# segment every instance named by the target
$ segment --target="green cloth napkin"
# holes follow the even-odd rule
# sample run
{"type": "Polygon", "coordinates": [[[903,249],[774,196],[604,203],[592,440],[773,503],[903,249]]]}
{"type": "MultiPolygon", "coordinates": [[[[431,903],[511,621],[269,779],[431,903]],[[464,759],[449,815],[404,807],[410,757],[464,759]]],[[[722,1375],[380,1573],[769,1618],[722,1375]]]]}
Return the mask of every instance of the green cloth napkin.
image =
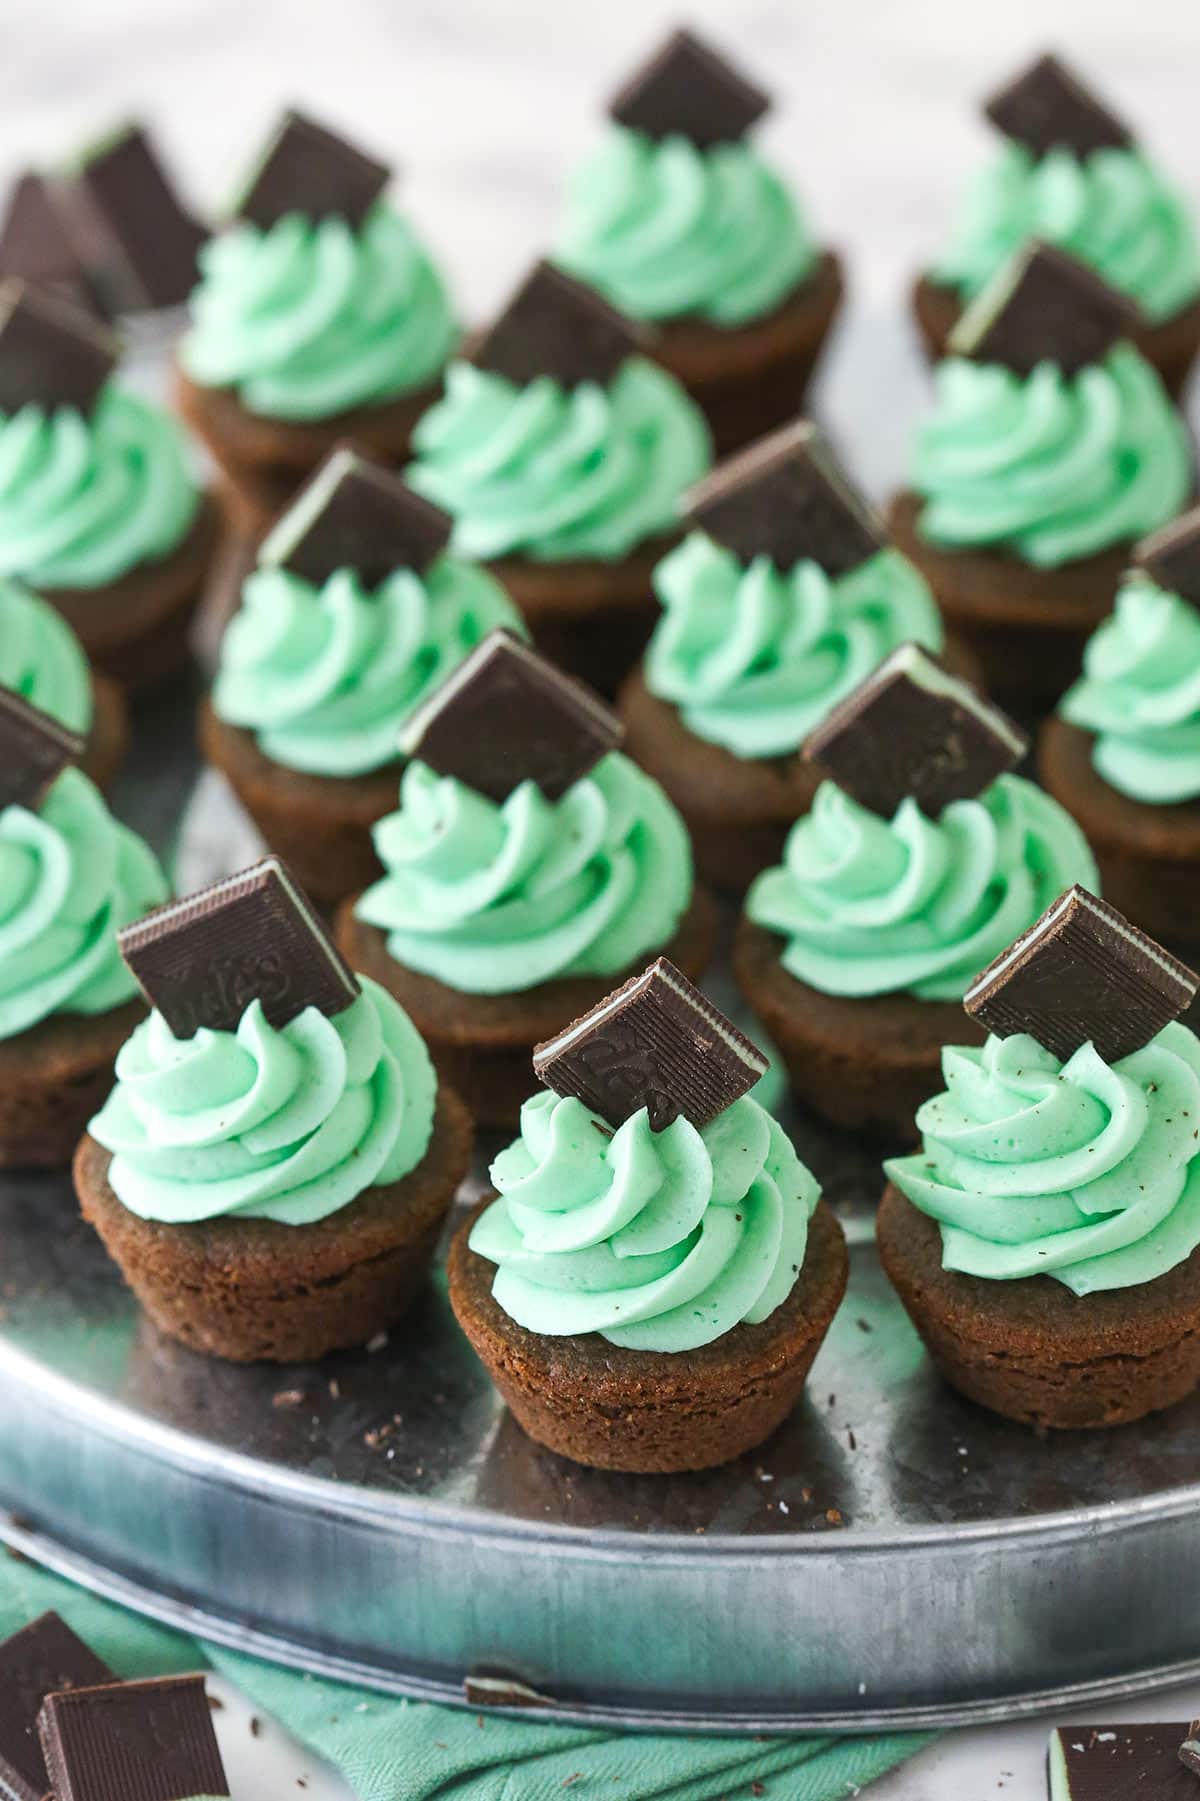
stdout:
{"type": "Polygon", "coordinates": [[[526,1722],[390,1697],[297,1674],[157,1626],[15,1557],[0,1555],[0,1639],[53,1608],[123,1677],[182,1672],[207,1661],[336,1768],[362,1801],[577,1801],[729,1801],[760,1794],[770,1801],[834,1801],[856,1791],[931,1741],[932,1734],[899,1734],[857,1738],[798,1736],[756,1739],[613,1733],[542,1722],[526,1722]]]}

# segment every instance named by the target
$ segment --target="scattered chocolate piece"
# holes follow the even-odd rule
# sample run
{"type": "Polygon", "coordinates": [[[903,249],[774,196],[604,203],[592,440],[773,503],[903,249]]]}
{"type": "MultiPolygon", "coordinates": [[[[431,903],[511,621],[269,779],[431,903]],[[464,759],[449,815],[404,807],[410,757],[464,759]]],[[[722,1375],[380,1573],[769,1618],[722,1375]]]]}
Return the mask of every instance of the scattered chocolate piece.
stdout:
{"type": "Polygon", "coordinates": [[[38,1716],[46,1694],[79,1687],[92,1687],[115,1680],[112,1672],[56,1613],[48,1612],[0,1644],[0,1794],[8,1801],[41,1801],[50,1783],[37,1730],[38,1716]]]}
{"type": "Polygon", "coordinates": [[[661,1131],[680,1115],[701,1129],[751,1089],[769,1068],[767,1057],[666,958],[659,959],[554,1038],[534,1047],[533,1066],[539,1081],[560,1095],[575,1097],[615,1128],[645,1106],[652,1131],[661,1131]]]}
{"type": "Polygon", "coordinates": [[[984,115],[1007,137],[1027,147],[1037,158],[1056,148],[1064,148],[1082,159],[1103,148],[1127,148],[1133,141],[1129,130],[1084,83],[1078,75],[1053,54],[1044,54],[984,103],[984,115]]]}
{"type": "Polygon", "coordinates": [[[103,242],[97,277],[110,294],[113,312],[154,311],[184,304],[198,279],[198,253],[208,234],[182,203],[144,126],[132,122],[84,154],[67,189],[67,206],[88,208],[103,242]]]}
{"type": "Polygon", "coordinates": [[[816,727],[802,746],[803,759],[820,766],[850,797],[889,820],[903,800],[911,796],[927,816],[936,818],[951,801],[976,797],[996,778],[1019,763],[1029,747],[1026,737],[1008,716],[912,643],[899,647],[816,727]]]}
{"type": "Polygon", "coordinates": [[[206,1699],[204,1677],[196,1675],[114,1684],[47,1695],[39,1720],[39,1730],[55,1801],[180,1801],[193,1796],[227,1796],[230,1791],[206,1699]]]}
{"type": "Polygon", "coordinates": [[[472,353],[472,360],[480,367],[522,387],[542,376],[552,377],[568,387],[591,381],[605,386],[642,343],[641,329],[582,283],[542,259],[536,264],[472,353]]]}
{"type": "Polygon", "coordinates": [[[1048,1754],[1049,1801],[1135,1801],[1196,1801],[1200,1787],[1180,1762],[1180,1741],[1189,1732],[1186,1724],[1137,1724],[1106,1726],[1069,1726],[1056,1729],[1050,1735],[1048,1754]]]}
{"type": "Polygon", "coordinates": [[[465,1677],[463,1685],[464,1700],[470,1706],[533,1709],[553,1708],[558,1705],[554,1700],[514,1677],[470,1673],[465,1677]]]}
{"type": "Polygon", "coordinates": [[[189,1039],[199,1029],[234,1031],[246,1008],[257,998],[270,1025],[280,1029],[311,1005],[330,1017],[350,1006],[360,992],[359,984],[327,935],[310,902],[279,857],[270,857],[189,897],[161,907],[117,934],[120,951],[150,1005],[161,1013],[176,1038],[189,1039]]]}
{"type": "Polygon", "coordinates": [[[1200,1720],[1192,1720],[1187,1729],[1187,1737],[1179,1748],[1178,1757],[1184,1768],[1195,1774],[1200,1775],[1200,1720]]]}
{"type": "Polygon", "coordinates": [[[765,553],[779,570],[789,570],[804,558],[815,562],[830,576],[837,577],[857,568],[887,543],[882,525],[842,468],[823,433],[811,421],[801,420],[736,453],[690,490],[686,498],[687,514],[696,525],[746,563],[765,553]]]}
{"type": "Polygon", "coordinates": [[[85,740],[33,706],[13,690],[0,687],[0,808],[15,804],[32,810],[38,807],[53,783],[66,767],[79,761],[85,749],[85,740]]]}
{"type": "Polygon", "coordinates": [[[371,588],[399,569],[422,571],[447,547],[453,525],[449,516],[413,492],[397,474],[343,446],[331,453],[268,533],[259,550],[260,563],[282,567],[318,587],[338,569],[352,568],[371,588]]]}
{"type": "Polygon", "coordinates": [[[1115,908],[1076,885],[1066,891],[974,981],[964,996],[964,1009],[990,1032],[1003,1037],[1026,1033],[1064,1063],[1087,1041],[1110,1064],[1142,1048],[1169,1022],[1179,1017],[1196,998],[1200,977],[1133,925],[1115,908]]]}
{"type": "Polygon", "coordinates": [[[55,294],[12,277],[0,283],[0,414],[11,415],[32,404],[48,412],[65,406],[89,413],[118,360],[121,345],[112,333],[83,310],[55,294]]]}
{"type": "Polygon", "coordinates": [[[769,96],[720,54],[686,29],[676,30],[656,53],[621,88],[610,103],[609,116],[623,126],[656,139],[677,135],[688,139],[701,149],[740,139],[769,108],[769,96]]]}
{"type": "Polygon", "coordinates": [[[92,288],[87,271],[74,246],[51,183],[38,173],[27,170],[14,181],[0,232],[0,278],[18,277],[37,287],[46,288],[75,305],[91,311],[99,310],[99,303],[92,288]]]}
{"type": "Polygon", "coordinates": [[[1140,542],[1134,549],[1134,562],[1162,588],[1177,594],[1200,607],[1200,507],[1196,507],[1140,542]]]}
{"type": "Polygon", "coordinates": [[[533,780],[549,801],[558,799],[624,738],[621,721],[597,696],[502,629],[493,631],[406,722],[400,738],[404,755],[422,761],[441,775],[453,777],[495,801],[502,802],[524,781],[533,780]]]}
{"type": "Polygon", "coordinates": [[[1003,365],[1019,375],[1029,375],[1041,362],[1052,361],[1068,376],[1100,360],[1114,344],[1135,334],[1143,320],[1136,302],[1112,288],[1090,268],[1054,246],[1032,239],[966,308],[947,339],[949,352],[972,360],[1003,365]]]}
{"type": "Polygon", "coordinates": [[[291,212],[315,221],[339,216],[354,228],[361,224],[388,183],[390,168],[359,150],[341,136],[291,108],[284,113],[234,210],[237,217],[266,231],[291,212]]]}

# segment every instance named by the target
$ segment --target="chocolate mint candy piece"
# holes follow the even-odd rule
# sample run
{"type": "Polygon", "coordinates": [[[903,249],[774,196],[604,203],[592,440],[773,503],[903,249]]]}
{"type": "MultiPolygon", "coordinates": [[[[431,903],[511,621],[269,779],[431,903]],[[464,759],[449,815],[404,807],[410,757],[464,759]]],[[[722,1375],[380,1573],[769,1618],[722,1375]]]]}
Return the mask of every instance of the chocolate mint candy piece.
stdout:
{"type": "Polygon", "coordinates": [[[780,570],[789,570],[804,558],[817,563],[829,576],[838,577],[855,568],[882,549],[886,541],[880,522],[842,469],[822,432],[812,422],[802,420],[765,438],[729,458],[691,490],[685,499],[688,515],[695,524],[746,563],[763,554],[780,570]]]}
{"type": "Polygon", "coordinates": [[[239,218],[266,231],[288,214],[300,214],[313,221],[339,216],[354,228],[361,224],[388,183],[390,168],[360,151],[343,138],[296,111],[285,111],[254,173],[233,209],[239,218]]]}
{"type": "Polygon", "coordinates": [[[553,1039],[534,1047],[534,1073],[544,1085],[563,1096],[574,1096],[614,1127],[646,1107],[651,1128],[659,1132],[681,1115],[697,1128],[706,1125],[752,1088],[768,1069],[768,1058],[666,958],[660,958],[644,972],[629,981],[553,1039]]]}
{"type": "Polygon", "coordinates": [[[1066,149],[1081,159],[1100,149],[1128,147],[1132,140],[1128,129],[1088,88],[1082,80],[1053,54],[1045,54],[985,102],[984,114],[1007,137],[1027,147],[1037,158],[1056,148],[1066,149]]]}
{"type": "Polygon", "coordinates": [[[142,125],[130,124],[84,155],[70,185],[74,205],[91,213],[102,242],[99,278],[111,287],[115,311],[144,311],[173,307],[185,303],[198,278],[197,256],[207,234],[182,204],[151,141],[142,125]]]}
{"type": "Polygon", "coordinates": [[[81,309],[51,293],[14,278],[0,282],[0,414],[11,415],[32,404],[48,412],[65,406],[89,413],[118,360],[120,345],[115,336],[81,309]]]}
{"type": "Polygon", "coordinates": [[[36,1726],[46,1694],[112,1682],[113,1673],[56,1613],[48,1612],[0,1645],[0,1794],[8,1801],[41,1801],[50,1784],[36,1726]]]}
{"type": "Polygon", "coordinates": [[[679,135],[703,149],[740,139],[770,106],[768,95],[690,31],[677,29],[651,59],[623,85],[610,104],[609,115],[616,123],[655,139],[679,135]]]}
{"type": "Polygon", "coordinates": [[[1200,1786],[1180,1763],[1180,1742],[1189,1730],[1186,1724],[1137,1724],[1102,1726],[1071,1726],[1055,1729],[1050,1736],[1048,1755],[1049,1801],[1160,1801],[1197,1801],[1200,1786]]]}
{"type": "Polygon", "coordinates": [[[100,307],[83,263],[74,246],[54,189],[44,177],[28,170],[13,183],[0,232],[0,277],[19,277],[34,286],[49,289],[75,305],[94,312],[100,307]]]}
{"type": "Polygon", "coordinates": [[[228,1784],[201,1675],[118,1683],[48,1695],[39,1718],[39,1730],[55,1801],[180,1801],[199,1795],[228,1796],[228,1784]]]}
{"type": "Polygon", "coordinates": [[[815,728],[801,749],[805,759],[820,766],[850,797],[888,819],[908,796],[930,817],[937,817],[951,801],[974,797],[1024,757],[1028,740],[1010,719],[965,682],[951,675],[916,645],[907,644],[895,651],[815,728]]]}
{"type": "Polygon", "coordinates": [[[199,1028],[233,1031],[251,1002],[259,1000],[268,1023],[280,1029],[311,1005],[331,1017],[352,1004],[360,992],[357,981],[332,943],[310,903],[280,858],[270,857],[183,900],[161,907],[117,934],[120,951],[150,1005],[160,1012],[176,1038],[189,1039],[199,1028]]]}
{"type": "Polygon", "coordinates": [[[1002,365],[1024,377],[1045,361],[1055,362],[1066,376],[1100,360],[1115,343],[1133,336],[1143,321],[1137,304],[1105,283],[1093,270],[1055,247],[1032,240],[964,311],[947,340],[950,353],[977,361],[1002,365]]]}
{"type": "Polygon", "coordinates": [[[400,568],[422,571],[446,548],[453,527],[450,517],[413,492],[397,474],[361,456],[350,447],[339,447],[330,455],[275,524],[259,549],[260,563],[282,567],[318,587],[338,569],[352,568],[370,588],[400,568]]]}
{"type": "Polygon", "coordinates": [[[1063,1063],[1088,1040],[1109,1064],[1145,1046],[1165,1025],[1181,1015],[1196,997],[1200,977],[1129,922],[1114,908],[1076,884],[1052,903],[1039,920],[979,975],[964,996],[964,1009],[990,1032],[1003,1037],[1027,1032],[1063,1063]]]}
{"type": "Polygon", "coordinates": [[[522,387],[542,376],[551,376],[567,388],[588,381],[606,385],[629,356],[637,352],[643,342],[640,329],[590,288],[543,260],[537,263],[472,354],[472,360],[482,368],[522,387]]]}
{"type": "Polygon", "coordinates": [[[586,687],[560,671],[502,628],[491,633],[426,702],[411,715],[400,734],[403,753],[501,803],[525,780],[534,781],[548,800],[558,799],[624,738],[620,719],[586,687]]]}
{"type": "Polygon", "coordinates": [[[38,806],[53,783],[67,766],[78,763],[85,748],[85,740],[30,704],[13,690],[0,687],[0,807],[18,805],[32,810],[38,806]]]}
{"type": "Polygon", "coordinates": [[[1200,1720],[1192,1720],[1187,1729],[1187,1736],[1178,1751],[1179,1760],[1185,1769],[1200,1776],[1200,1720]]]}
{"type": "Polygon", "coordinates": [[[1196,606],[1200,606],[1200,506],[1143,540],[1134,549],[1134,562],[1163,589],[1178,594],[1196,606]]]}

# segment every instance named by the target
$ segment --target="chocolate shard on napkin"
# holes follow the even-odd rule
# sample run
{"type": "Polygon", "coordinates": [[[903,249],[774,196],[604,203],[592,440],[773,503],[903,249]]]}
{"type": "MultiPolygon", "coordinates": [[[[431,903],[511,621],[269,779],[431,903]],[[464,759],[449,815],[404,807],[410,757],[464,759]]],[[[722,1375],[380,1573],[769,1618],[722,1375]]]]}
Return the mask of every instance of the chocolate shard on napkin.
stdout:
{"type": "Polygon", "coordinates": [[[653,56],[622,86],[609,105],[609,116],[620,125],[655,139],[681,135],[702,149],[740,139],[769,108],[769,96],[690,30],[676,30],[653,56]]]}
{"type": "Polygon", "coordinates": [[[886,538],[880,521],[845,473],[823,433],[811,421],[801,420],[772,434],[732,456],[690,490],[685,505],[691,521],[746,563],[763,554],[782,572],[804,559],[814,561],[832,578],[848,573],[885,547],[886,538]]]}
{"type": "Polygon", "coordinates": [[[1200,981],[1196,974],[1132,924],[1116,909],[1077,885],[1067,890],[972,983],[964,997],[964,1009],[990,1032],[1002,1037],[1028,1033],[1063,1063],[1088,1041],[1109,1064],[1145,1046],[1167,1023],[1178,1018],[1194,1000],[1200,981]]]}
{"type": "Polygon", "coordinates": [[[977,361],[1002,365],[1025,377],[1044,361],[1053,362],[1068,376],[1101,360],[1114,344],[1133,335],[1143,322],[1138,304],[1109,286],[1094,271],[1056,247],[1032,240],[964,311],[947,340],[950,353],[977,361]]]}
{"type": "Polygon", "coordinates": [[[501,314],[472,352],[471,360],[480,367],[522,387],[542,376],[552,377],[568,388],[588,381],[606,385],[624,363],[644,343],[641,329],[587,286],[542,259],[531,270],[501,314]]]}
{"type": "Polygon", "coordinates": [[[285,569],[318,587],[339,569],[354,569],[367,586],[373,587],[400,568],[423,572],[447,547],[453,526],[450,517],[412,491],[397,474],[363,456],[347,445],[334,450],[280,517],[261,545],[259,562],[285,569]]]}
{"type": "Polygon", "coordinates": [[[18,277],[37,287],[47,289],[87,311],[100,311],[100,305],[84,263],[76,249],[52,184],[40,174],[27,170],[13,182],[0,231],[0,278],[18,277]]]}
{"type": "Polygon", "coordinates": [[[183,1801],[192,1796],[228,1796],[229,1789],[201,1674],[121,1683],[48,1695],[40,1715],[39,1730],[55,1801],[183,1801]]]}
{"type": "Polygon", "coordinates": [[[132,122],[83,154],[66,189],[68,207],[77,215],[87,213],[95,230],[100,265],[93,273],[117,312],[150,311],[183,305],[198,280],[198,253],[208,234],[183,204],[145,127],[132,122]]]}
{"type": "Polygon", "coordinates": [[[1200,1794],[1200,1783],[1181,1762],[1181,1742],[1189,1732],[1188,1724],[1126,1723],[1107,1726],[1086,1725],[1057,1728],[1051,1733],[1048,1750],[1049,1801],[1195,1801],[1200,1794]]]}
{"type": "Polygon", "coordinates": [[[1060,147],[1083,159],[1099,149],[1128,147],[1132,140],[1130,131],[1055,54],[1043,54],[984,103],[984,114],[1004,135],[1028,148],[1036,158],[1060,147]]]}
{"type": "Polygon", "coordinates": [[[768,1058],[666,958],[659,959],[554,1038],[534,1047],[534,1072],[544,1085],[560,1095],[576,1097],[615,1128],[645,1107],[653,1130],[660,1131],[681,1116],[700,1129],[751,1089],[768,1069],[768,1058]]]}
{"type": "Polygon", "coordinates": [[[48,1612],[0,1644],[0,1795],[7,1801],[41,1801],[50,1785],[38,1732],[38,1716],[47,1693],[90,1687],[114,1681],[113,1673],[56,1613],[48,1612]]]}
{"type": "Polygon", "coordinates": [[[1133,553],[1135,565],[1143,570],[1161,587],[1200,607],[1200,507],[1196,507],[1137,544],[1133,553]]]}
{"type": "Polygon", "coordinates": [[[913,643],[899,647],[816,727],[802,746],[803,758],[816,764],[856,801],[888,819],[905,798],[911,797],[928,817],[936,817],[953,800],[973,798],[1025,756],[1028,740],[1009,717],[913,643]]]}
{"type": "Polygon", "coordinates": [[[13,690],[0,687],[0,808],[15,805],[36,810],[54,782],[66,767],[78,763],[85,749],[85,740],[28,702],[13,690]]]}
{"type": "Polygon", "coordinates": [[[291,108],[284,113],[255,170],[234,206],[236,217],[266,231],[288,214],[296,213],[314,221],[339,216],[354,228],[361,224],[389,182],[390,168],[358,149],[341,136],[291,108]]]}
{"type": "Polygon", "coordinates": [[[407,721],[400,736],[403,753],[501,803],[524,781],[533,780],[549,800],[558,799],[624,738],[621,721],[592,691],[562,672],[503,629],[494,630],[407,721]]]}
{"type": "Polygon", "coordinates": [[[191,1038],[199,1028],[234,1031],[248,1005],[258,999],[269,1024],[279,1030],[311,1005],[330,1017],[350,1006],[360,993],[358,982],[331,941],[310,902],[279,857],[270,857],[185,899],[162,906],[117,934],[120,951],[151,1007],[158,1010],[177,1039],[191,1038]]]}
{"type": "Polygon", "coordinates": [[[118,360],[121,345],[113,334],[82,309],[44,289],[11,277],[0,283],[0,415],[11,415],[32,404],[49,413],[62,406],[89,413],[118,360]]]}

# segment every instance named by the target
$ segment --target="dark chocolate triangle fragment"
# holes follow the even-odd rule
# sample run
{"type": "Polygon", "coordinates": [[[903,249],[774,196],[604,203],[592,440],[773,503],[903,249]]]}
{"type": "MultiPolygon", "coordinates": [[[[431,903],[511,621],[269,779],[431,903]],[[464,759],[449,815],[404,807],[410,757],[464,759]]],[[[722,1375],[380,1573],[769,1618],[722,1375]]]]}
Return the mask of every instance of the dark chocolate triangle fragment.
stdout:
{"type": "Polygon", "coordinates": [[[415,493],[399,475],[344,445],[334,450],[274,525],[260,547],[259,562],[283,568],[318,587],[339,569],[353,569],[368,587],[374,587],[398,569],[422,571],[447,548],[453,526],[450,517],[415,493]]]}
{"type": "Polygon", "coordinates": [[[1135,565],[1145,571],[1161,588],[1175,593],[1200,608],[1200,506],[1195,508],[1137,544],[1133,553],[1135,565]]]}
{"type": "Polygon", "coordinates": [[[201,1674],[121,1683],[48,1695],[38,1725],[55,1801],[186,1801],[187,1797],[228,1796],[229,1789],[201,1674]]]}
{"type": "Polygon", "coordinates": [[[35,707],[11,689],[0,687],[0,808],[15,804],[34,811],[41,803],[51,786],[64,769],[79,762],[86,746],[83,738],[35,707]]]}
{"type": "Polygon", "coordinates": [[[361,224],[390,180],[391,168],[353,146],[344,138],[295,110],[286,110],[234,208],[235,216],[265,231],[293,212],[315,221],[338,216],[354,228],[361,224]]]}
{"type": "Polygon", "coordinates": [[[1093,270],[1056,247],[1032,240],[964,311],[947,340],[950,353],[977,361],[1003,365],[1022,377],[1030,374],[1042,362],[1052,362],[1068,376],[1100,361],[1116,342],[1133,337],[1143,322],[1141,310],[1133,300],[1111,287],[1093,270]]]}
{"type": "Polygon", "coordinates": [[[986,117],[1007,137],[1027,147],[1037,158],[1058,147],[1084,158],[1101,149],[1128,147],[1133,139],[1128,128],[1059,57],[1050,53],[1039,56],[1031,65],[994,94],[983,104],[986,117]]]}
{"type": "Polygon", "coordinates": [[[151,311],[183,305],[198,280],[198,254],[208,234],[182,202],[157,149],[143,125],[132,122],[84,153],[67,187],[72,210],[89,212],[97,234],[101,266],[94,273],[109,293],[115,312],[151,311]]]}
{"type": "Polygon", "coordinates": [[[771,105],[768,94],[737,70],[727,59],[688,29],[674,31],[656,53],[622,86],[609,105],[609,116],[620,125],[655,139],[681,135],[702,149],[740,139],[771,105]]]}
{"type": "Polygon", "coordinates": [[[75,305],[94,312],[100,308],[86,268],[72,240],[54,184],[36,172],[25,171],[13,182],[0,231],[0,278],[19,277],[34,286],[49,289],[75,305]]]}
{"type": "Polygon", "coordinates": [[[0,1644],[0,1794],[8,1801],[42,1801],[50,1785],[38,1732],[38,1716],[48,1693],[96,1686],[114,1681],[113,1673],[56,1613],[48,1612],[0,1644]]]}
{"type": "Polygon", "coordinates": [[[85,311],[54,294],[14,278],[0,282],[0,415],[12,415],[30,404],[49,412],[65,406],[89,413],[118,360],[121,345],[112,333],[85,311]]]}
{"type": "Polygon", "coordinates": [[[1200,977],[1127,920],[1117,909],[1076,885],[1066,891],[973,982],[964,996],[964,1009],[990,1032],[1002,1037],[1026,1033],[1064,1063],[1087,1041],[1110,1064],[1143,1047],[1169,1022],[1179,1017],[1196,998],[1200,977]]]}
{"type": "Polygon", "coordinates": [[[602,299],[595,291],[544,260],[537,263],[471,354],[474,363],[522,387],[542,376],[552,377],[568,388],[588,381],[606,385],[625,361],[643,345],[641,328],[602,299]]]}
{"type": "Polygon", "coordinates": [[[691,490],[684,501],[691,521],[746,563],[765,554],[779,570],[789,570],[802,560],[811,560],[834,578],[861,565],[887,544],[882,524],[842,468],[823,433],[810,421],[802,420],[758,441],[725,461],[691,490]]]}

